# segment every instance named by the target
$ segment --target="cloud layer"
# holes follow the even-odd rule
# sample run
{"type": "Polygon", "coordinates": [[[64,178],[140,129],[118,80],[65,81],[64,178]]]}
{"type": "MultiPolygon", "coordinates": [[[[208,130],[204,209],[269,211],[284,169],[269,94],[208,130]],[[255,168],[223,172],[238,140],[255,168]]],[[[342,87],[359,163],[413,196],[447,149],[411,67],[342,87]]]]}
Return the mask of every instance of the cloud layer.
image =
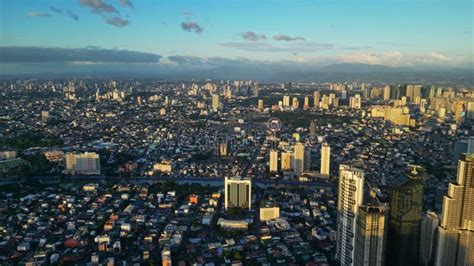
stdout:
{"type": "Polygon", "coordinates": [[[185,22],[181,23],[181,26],[184,31],[190,32],[194,32],[198,34],[201,34],[203,31],[203,29],[197,22],[191,21],[187,22],[185,22]]]}
{"type": "Polygon", "coordinates": [[[267,39],[265,34],[258,34],[254,32],[248,31],[240,34],[242,38],[246,41],[250,41],[255,42],[261,40],[265,40],[267,39]]]}
{"type": "Polygon", "coordinates": [[[80,4],[91,9],[93,12],[100,13],[118,13],[118,12],[112,5],[108,4],[102,0],[79,0],[80,4]]]}
{"type": "Polygon", "coordinates": [[[293,37],[286,35],[279,34],[281,35],[277,35],[273,36],[273,40],[278,41],[298,41],[296,40],[304,41],[305,39],[301,37],[293,37]]]}
{"type": "Polygon", "coordinates": [[[0,63],[39,63],[62,62],[81,62],[104,63],[156,63],[160,61],[161,56],[155,54],[143,52],[124,50],[106,49],[94,47],[82,48],[54,48],[32,47],[0,47],[0,63]]]}

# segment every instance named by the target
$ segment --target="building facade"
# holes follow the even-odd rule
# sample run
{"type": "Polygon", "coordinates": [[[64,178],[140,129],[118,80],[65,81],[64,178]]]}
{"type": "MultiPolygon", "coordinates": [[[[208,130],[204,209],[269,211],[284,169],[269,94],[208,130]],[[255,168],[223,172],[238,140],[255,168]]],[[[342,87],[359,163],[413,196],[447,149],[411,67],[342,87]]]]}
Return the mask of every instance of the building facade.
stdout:
{"type": "Polygon", "coordinates": [[[354,265],[354,258],[356,225],[359,208],[363,202],[364,174],[362,170],[341,164],[339,170],[339,182],[337,214],[337,232],[336,255],[336,260],[342,265],[354,265]]]}
{"type": "Polygon", "coordinates": [[[457,171],[457,178],[455,182],[449,184],[447,195],[443,199],[443,207],[440,225],[438,228],[438,237],[436,261],[436,265],[474,265],[474,154],[463,154],[458,162],[457,171]]]}

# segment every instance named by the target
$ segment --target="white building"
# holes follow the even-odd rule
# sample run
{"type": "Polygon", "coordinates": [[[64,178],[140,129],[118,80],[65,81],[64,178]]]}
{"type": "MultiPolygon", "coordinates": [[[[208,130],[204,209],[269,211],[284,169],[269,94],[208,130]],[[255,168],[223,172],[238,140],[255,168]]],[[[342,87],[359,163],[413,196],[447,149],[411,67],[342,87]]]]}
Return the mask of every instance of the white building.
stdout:
{"type": "Polygon", "coordinates": [[[355,245],[356,225],[359,209],[363,202],[364,174],[362,170],[341,164],[339,170],[339,191],[337,211],[337,232],[336,255],[336,260],[342,265],[353,265],[355,260],[355,245]]]}

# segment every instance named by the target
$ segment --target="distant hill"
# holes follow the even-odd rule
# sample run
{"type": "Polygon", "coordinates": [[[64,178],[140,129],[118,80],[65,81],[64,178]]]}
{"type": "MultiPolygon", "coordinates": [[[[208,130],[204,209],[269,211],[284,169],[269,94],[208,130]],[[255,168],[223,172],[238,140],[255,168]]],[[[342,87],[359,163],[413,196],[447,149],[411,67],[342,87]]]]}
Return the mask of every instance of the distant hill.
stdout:
{"type": "Polygon", "coordinates": [[[354,73],[377,72],[386,72],[405,71],[409,69],[404,68],[399,68],[391,67],[383,65],[372,64],[354,63],[340,63],[338,64],[334,64],[322,67],[317,70],[320,72],[335,72],[354,73]]]}

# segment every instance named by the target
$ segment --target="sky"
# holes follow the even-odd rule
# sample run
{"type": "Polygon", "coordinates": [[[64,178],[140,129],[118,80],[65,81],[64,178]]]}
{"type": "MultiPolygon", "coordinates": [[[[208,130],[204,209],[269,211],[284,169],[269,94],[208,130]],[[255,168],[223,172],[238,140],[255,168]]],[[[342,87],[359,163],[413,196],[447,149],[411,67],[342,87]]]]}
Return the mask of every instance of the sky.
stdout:
{"type": "Polygon", "coordinates": [[[126,66],[135,69],[204,69],[234,65],[284,66],[289,69],[309,70],[336,63],[362,63],[401,67],[437,66],[444,67],[472,67],[474,48],[473,41],[474,9],[472,0],[315,0],[98,0],[0,0],[0,71],[6,74],[49,71],[122,68],[126,66]]]}

